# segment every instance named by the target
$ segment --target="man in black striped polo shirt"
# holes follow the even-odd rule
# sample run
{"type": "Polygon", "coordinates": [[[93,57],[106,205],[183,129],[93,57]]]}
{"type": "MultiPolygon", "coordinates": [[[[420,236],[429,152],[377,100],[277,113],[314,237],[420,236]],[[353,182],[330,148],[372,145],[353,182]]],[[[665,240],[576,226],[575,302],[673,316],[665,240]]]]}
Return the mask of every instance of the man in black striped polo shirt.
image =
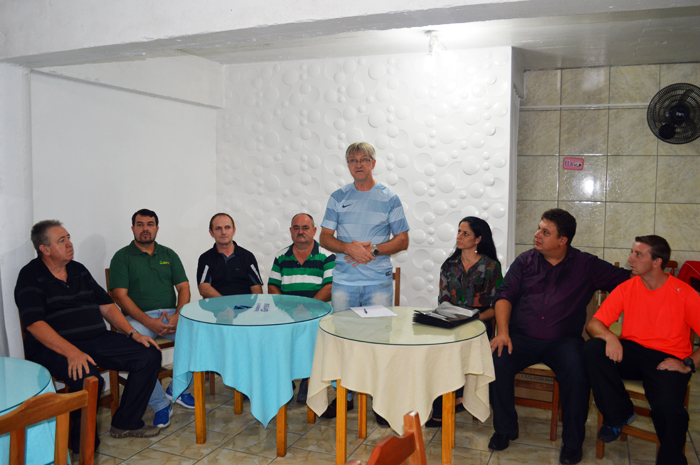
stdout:
{"type": "MultiPolygon", "coordinates": [[[[293,217],[290,229],[293,244],[279,252],[275,258],[268,282],[268,293],[294,295],[313,298],[327,302],[331,299],[332,279],[332,272],[335,265],[335,254],[321,248],[314,239],[317,229],[310,214],[300,213],[293,217]]],[[[301,382],[296,402],[305,403],[308,386],[308,379],[301,382]]]]}
{"type": "MultiPolygon", "coordinates": [[[[99,382],[99,394],[104,389],[104,382],[96,366],[129,373],[120,404],[112,419],[110,434],[114,437],[150,437],[158,434],[158,428],[145,425],[142,419],[161,366],[161,354],[154,340],[135,331],[105,291],[95,281],[87,269],[73,259],[74,250],[68,233],[58,220],[46,220],[33,225],[30,238],[39,256],[20,270],[15,289],[15,300],[19,310],[23,328],[27,331],[24,341],[25,357],[47,368],[53,377],[65,383],[71,392],[82,390],[84,376],[96,376],[99,382]],[[121,332],[107,331],[103,318],[121,332]]],[[[80,410],[72,412],[73,424],[71,436],[73,451],[79,451],[80,410]]]]}

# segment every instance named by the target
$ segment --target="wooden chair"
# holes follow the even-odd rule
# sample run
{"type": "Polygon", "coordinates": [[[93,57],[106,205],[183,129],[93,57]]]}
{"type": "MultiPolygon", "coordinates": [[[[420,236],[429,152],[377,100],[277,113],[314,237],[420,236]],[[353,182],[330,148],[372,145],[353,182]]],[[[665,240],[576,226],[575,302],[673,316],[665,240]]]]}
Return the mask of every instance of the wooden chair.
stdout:
{"type": "Polygon", "coordinates": [[[400,306],[400,297],[401,275],[401,268],[398,266],[392,274],[392,279],[394,282],[394,306],[400,306]]]}
{"type": "MultiPolygon", "coordinates": [[[[66,465],[67,459],[69,428],[69,413],[78,409],[82,410],[80,441],[80,465],[90,465],[94,463],[95,436],[96,426],[96,409],[98,385],[97,379],[91,376],[85,379],[82,390],[71,394],[62,394],[48,393],[28,399],[13,411],[0,417],[0,435],[10,433],[10,450],[9,465],[24,465],[26,445],[26,427],[56,417],[56,434],[54,454],[54,464],[59,465],[66,465]]],[[[30,447],[36,446],[30,443],[30,447]]]]}
{"type": "Polygon", "coordinates": [[[673,260],[669,260],[666,265],[665,270],[669,270],[667,272],[672,276],[676,276],[679,269],[679,265],[677,261],[673,260]]]}
{"type": "MultiPolygon", "coordinates": [[[[98,371],[102,374],[108,371],[110,379],[110,390],[109,394],[103,394],[99,400],[99,406],[110,408],[112,417],[119,406],[119,399],[117,379],[117,372],[103,368],[97,367],[98,371]]],[[[59,393],[68,393],[68,387],[66,386],[58,390],[59,393]]],[[[21,333],[22,341],[24,341],[26,334],[22,326],[21,333]]],[[[57,381],[65,384],[63,380],[52,378],[53,381],[57,381]]]]}
{"type": "Polygon", "coordinates": [[[523,375],[541,378],[553,378],[553,383],[549,383],[545,381],[536,379],[515,379],[515,387],[528,388],[526,389],[552,393],[552,401],[540,400],[515,396],[515,404],[543,409],[551,411],[550,426],[550,440],[555,442],[557,433],[557,421],[561,419],[559,385],[555,378],[555,373],[546,365],[542,363],[538,363],[527,368],[519,373],[523,375]]]}
{"type": "MultiPolygon", "coordinates": [[[[366,465],[397,465],[404,464],[408,460],[409,465],[426,465],[427,463],[421,425],[418,413],[412,411],[404,416],[404,424],[405,432],[402,436],[398,437],[392,435],[385,438],[375,446],[369,459],[366,465]]],[[[360,460],[350,460],[345,465],[361,465],[360,460]]]]}
{"type": "MultiPolygon", "coordinates": [[[[654,431],[650,431],[629,425],[627,425],[622,428],[622,433],[620,437],[621,441],[626,441],[628,435],[657,443],[657,455],[660,443],[657,435],[654,431]]],[[[641,381],[635,380],[623,380],[624,385],[627,392],[631,399],[640,400],[647,404],[649,404],[641,381]]],[[[599,460],[604,457],[605,443],[596,436],[596,456],[599,460]]],[[[650,407],[634,405],[635,414],[650,417],[650,407]]],[[[616,322],[610,326],[611,331],[619,336],[621,333],[621,325],[616,322]]],[[[690,385],[689,381],[684,400],[684,405],[687,411],[689,406],[690,385]]],[[[599,431],[603,424],[603,417],[599,410],[597,431],[599,431]]],[[[693,343],[695,335],[691,329],[690,339],[693,343]]],[[[685,445],[683,451],[685,454],[685,445]]]]}
{"type": "MultiPolygon", "coordinates": [[[[555,374],[546,364],[540,363],[531,366],[519,373],[529,377],[548,378],[552,378],[553,382],[551,384],[542,380],[534,379],[530,380],[526,379],[515,379],[515,386],[532,390],[552,393],[552,401],[534,399],[516,396],[514,404],[544,409],[551,411],[550,424],[550,440],[555,441],[557,434],[557,422],[561,420],[560,390],[559,385],[555,378],[555,374]]],[[[608,293],[597,291],[592,300],[598,309],[608,293]]],[[[616,261],[615,266],[620,266],[616,261]]]]}

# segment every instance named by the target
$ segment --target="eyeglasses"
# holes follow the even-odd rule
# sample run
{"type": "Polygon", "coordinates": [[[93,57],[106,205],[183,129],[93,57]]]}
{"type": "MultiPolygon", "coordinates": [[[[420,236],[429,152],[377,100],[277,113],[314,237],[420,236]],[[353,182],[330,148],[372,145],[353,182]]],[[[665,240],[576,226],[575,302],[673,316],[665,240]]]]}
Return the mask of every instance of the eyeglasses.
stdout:
{"type": "Polygon", "coordinates": [[[368,164],[372,162],[373,160],[369,158],[364,158],[360,160],[352,159],[348,160],[348,165],[354,165],[359,163],[364,164],[368,164]]]}

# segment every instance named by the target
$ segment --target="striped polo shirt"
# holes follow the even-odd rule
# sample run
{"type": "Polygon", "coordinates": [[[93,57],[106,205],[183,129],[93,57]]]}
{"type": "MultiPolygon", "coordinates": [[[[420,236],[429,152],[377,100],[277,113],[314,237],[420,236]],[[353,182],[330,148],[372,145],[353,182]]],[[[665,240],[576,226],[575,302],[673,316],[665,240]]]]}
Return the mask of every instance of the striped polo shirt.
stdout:
{"type": "MultiPolygon", "coordinates": [[[[65,282],[55,277],[39,257],[31,261],[20,271],[15,289],[15,301],[19,310],[23,330],[37,321],[44,321],[61,336],[70,342],[96,337],[107,331],[99,306],[111,304],[112,300],[104,289],[99,286],[86,268],[76,261],[71,261],[66,265],[67,277],[65,282]]],[[[27,331],[24,342],[26,356],[33,354],[42,344],[27,331]]]]}
{"type": "MultiPolygon", "coordinates": [[[[368,241],[375,245],[389,241],[392,236],[409,230],[400,198],[391,189],[377,182],[369,191],[358,191],[353,183],[349,183],[331,194],[321,227],[336,231],[336,238],[343,242],[368,241]]],[[[346,255],[338,253],[336,257],[336,267],[334,271],[334,282],[351,286],[364,286],[381,284],[392,280],[392,265],[389,255],[381,255],[366,265],[359,265],[354,267],[346,262],[346,255]]]]}
{"type": "Polygon", "coordinates": [[[277,255],[274,260],[268,283],[279,288],[283,294],[294,295],[313,298],[322,287],[332,283],[335,264],[335,255],[319,246],[318,242],[314,241],[314,246],[308,258],[301,265],[293,254],[293,245],[281,250],[277,255]]]}

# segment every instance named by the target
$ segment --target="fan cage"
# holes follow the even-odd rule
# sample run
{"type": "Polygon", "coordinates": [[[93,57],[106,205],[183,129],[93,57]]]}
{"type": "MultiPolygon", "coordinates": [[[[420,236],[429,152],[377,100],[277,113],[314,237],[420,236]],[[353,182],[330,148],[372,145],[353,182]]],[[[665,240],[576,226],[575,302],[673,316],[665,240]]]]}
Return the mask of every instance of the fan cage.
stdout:
{"type": "Polygon", "coordinates": [[[692,84],[686,83],[678,83],[662,88],[652,99],[647,110],[647,121],[651,130],[658,139],[670,144],[685,144],[693,141],[700,137],[700,88],[692,84]],[[673,122],[669,112],[682,101],[688,112],[687,116],[684,122],[680,124],[673,124],[676,128],[675,135],[668,139],[661,137],[660,132],[662,125],[673,122]]]}

